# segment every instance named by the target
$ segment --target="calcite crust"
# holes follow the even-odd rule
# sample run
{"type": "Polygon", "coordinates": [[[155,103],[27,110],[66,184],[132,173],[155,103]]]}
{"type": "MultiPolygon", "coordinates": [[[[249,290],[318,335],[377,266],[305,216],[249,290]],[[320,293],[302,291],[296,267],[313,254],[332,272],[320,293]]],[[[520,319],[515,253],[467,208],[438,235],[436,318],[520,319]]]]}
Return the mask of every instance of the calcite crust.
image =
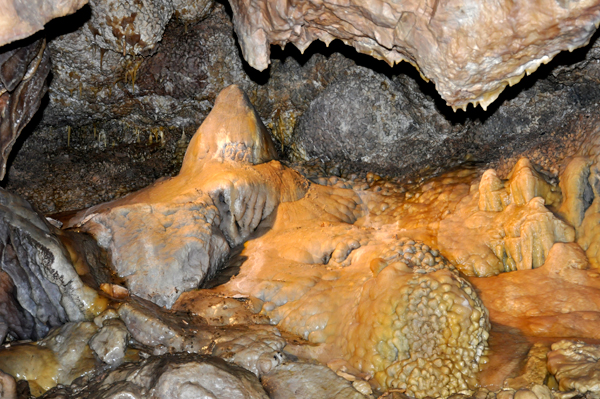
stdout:
{"type": "Polygon", "coordinates": [[[406,61],[416,66],[424,78],[433,80],[440,94],[451,107],[466,109],[468,103],[479,104],[485,109],[507,86],[511,86],[550,60],[561,51],[574,49],[586,45],[600,20],[600,3],[596,0],[578,1],[545,0],[534,2],[525,0],[511,1],[436,0],[399,2],[380,0],[339,2],[335,1],[231,0],[236,30],[244,56],[250,65],[260,70],[266,69],[269,63],[270,45],[293,43],[303,52],[315,39],[329,44],[333,39],[340,39],[357,50],[393,64],[406,61]]]}

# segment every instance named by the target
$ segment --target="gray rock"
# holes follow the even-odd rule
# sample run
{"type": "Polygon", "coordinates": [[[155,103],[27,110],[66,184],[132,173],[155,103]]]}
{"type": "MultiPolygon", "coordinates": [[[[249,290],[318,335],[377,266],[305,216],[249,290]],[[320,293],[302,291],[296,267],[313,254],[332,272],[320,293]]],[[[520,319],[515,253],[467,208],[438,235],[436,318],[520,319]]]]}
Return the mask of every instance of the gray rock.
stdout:
{"type": "Polygon", "coordinates": [[[205,18],[213,7],[213,0],[203,0],[199,1],[187,0],[145,0],[141,1],[91,0],[90,5],[92,15],[88,23],[83,29],[84,34],[88,40],[101,48],[123,54],[138,55],[147,55],[153,52],[156,46],[161,40],[166,27],[174,13],[179,21],[194,22],[205,18]]]}
{"type": "Polygon", "coordinates": [[[486,113],[472,109],[454,114],[441,104],[429,86],[402,75],[385,75],[361,66],[352,67],[337,75],[325,89],[320,92],[300,118],[293,135],[292,154],[298,159],[337,162],[350,171],[370,171],[381,174],[409,177],[413,177],[451,168],[468,160],[484,163],[500,164],[504,175],[512,166],[520,154],[528,153],[528,157],[556,175],[558,171],[557,166],[567,147],[572,154],[578,140],[573,133],[585,129],[581,124],[594,112],[595,106],[600,100],[600,89],[590,81],[600,75],[598,64],[600,43],[596,43],[589,51],[580,50],[578,55],[560,61],[567,62],[575,58],[582,61],[563,67],[559,63],[546,67],[548,72],[553,71],[547,79],[530,80],[530,85],[522,89],[512,88],[486,113]],[[587,73],[574,72],[584,67],[587,73]]]}
{"type": "Polygon", "coordinates": [[[18,339],[22,340],[34,338],[35,330],[35,322],[33,317],[29,312],[25,311],[19,303],[16,297],[16,289],[10,277],[6,272],[2,271],[0,274],[0,341],[3,342],[8,335],[13,339],[18,339]]]}
{"type": "Polygon", "coordinates": [[[218,212],[209,197],[190,199],[189,203],[171,204],[137,204],[120,207],[94,217],[94,235],[98,240],[100,246],[109,250],[116,273],[127,281],[129,291],[163,306],[171,307],[180,294],[184,291],[197,288],[204,279],[213,275],[220,263],[229,252],[229,247],[224,237],[213,225],[213,219],[218,217],[218,212]]]}
{"type": "Polygon", "coordinates": [[[16,298],[22,308],[33,317],[35,324],[29,338],[39,339],[45,336],[50,328],[62,325],[68,321],[78,321],[91,316],[93,312],[90,308],[98,298],[97,292],[83,284],[72,264],[67,251],[59,239],[53,232],[54,228],[25,201],[17,196],[4,190],[0,190],[0,239],[1,267],[4,272],[9,275],[16,289],[16,298]]]}
{"type": "Polygon", "coordinates": [[[440,114],[436,112],[434,102],[422,94],[414,83],[409,81],[402,83],[380,75],[366,68],[356,66],[349,69],[335,80],[313,100],[306,112],[301,117],[294,136],[294,146],[297,158],[306,160],[316,158],[326,161],[333,161],[353,165],[360,165],[369,170],[389,173],[414,164],[426,164],[437,147],[442,147],[448,135],[443,133],[453,130],[451,124],[440,114]]]}
{"type": "Polygon", "coordinates": [[[111,366],[118,366],[123,362],[127,345],[128,337],[128,333],[127,329],[122,321],[118,319],[109,319],[103,322],[103,325],[100,330],[93,336],[89,342],[90,347],[103,362],[111,366]]]}
{"type": "Polygon", "coordinates": [[[46,93],[47,89],[46,79],[50,70],[50,61],[45,38],[35,37],[4,46],[0,50],[0,179],[4,178],[9,154],[12,148],[21,132],[30,121],[38,110],[42,99],[46,93]]]}
{"type": "Polygon", "coordinates": [[[120,306],[118,311],[129,332],[134,339],[142,344],[152,348],[154,354],[158,355],[170,352],[182,352],[197,353],[217,356],[253,372],[258,376],[265,374],[278,366],[285,358],[282,351],[286,343],[277,328],[269,325],[245,325],[217,327],[207,325],[205,321],[198,317],[189,316],[189,313],[168,311],[159,307],[148,301],[133,296],[130,301],[120,306]]]}
{"type": "Polygon", "coordinates": [[[330,369],[324,366],[314,364],[295,362],[297,363],[285,363],[281,365],[268,374],[262,377],[262,382],[271,399],[286,399],[290,398],[301,399],[360,399],[366,397],[354,389],[351,383],[336,374],[330,369]]]}
{"type": "Polygon", "coordinates": [[[87,399],[108,399],[127,398],[132,399],[153,398],[160,399],[191,398],[240,399],[269,399],[257,378],[250,372],[234,365],[229,364],[218,358],[193,354],[172,354],[159,357],[152,357],[140,363],[127,363],[109,373],[104,374],[82,386],[77,386],[62,388],[56,388],[48,392],[40,398],[48,399],[52,398],[87,399]]]}

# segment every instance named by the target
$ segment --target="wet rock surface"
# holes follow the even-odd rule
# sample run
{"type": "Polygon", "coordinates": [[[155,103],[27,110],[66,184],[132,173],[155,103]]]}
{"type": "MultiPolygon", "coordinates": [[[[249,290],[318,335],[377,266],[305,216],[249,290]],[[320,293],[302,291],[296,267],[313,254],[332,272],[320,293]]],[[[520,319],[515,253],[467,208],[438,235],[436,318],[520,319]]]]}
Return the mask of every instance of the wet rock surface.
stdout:
{"type": "Polygon", "coordinates": [[[0,111],[2,115],[0,122],[0,179],[5,177],[9,154],[20,133],[31,120],[39,108],[47,89],[46,79],[50,70],[50,58],[45,37],[35,36],[0,48],[0,111]]]}
{"type": "Polygon", "coordinates": [[[46,399],[67,397],[72,398],[90,398],[105,399],[117,397],[138,398],[155,398],[168,399],[178,397],[196,397],[246,399],[264,399],[268,398],[257,377],[242,368],[229,364],[218,358],[192,354],[177,354],[158,357],[151,357],[138,364],[130,363],[88,382],[88,386],[81,388],[60,388],[49,392],[41,397],[46,399]]]}

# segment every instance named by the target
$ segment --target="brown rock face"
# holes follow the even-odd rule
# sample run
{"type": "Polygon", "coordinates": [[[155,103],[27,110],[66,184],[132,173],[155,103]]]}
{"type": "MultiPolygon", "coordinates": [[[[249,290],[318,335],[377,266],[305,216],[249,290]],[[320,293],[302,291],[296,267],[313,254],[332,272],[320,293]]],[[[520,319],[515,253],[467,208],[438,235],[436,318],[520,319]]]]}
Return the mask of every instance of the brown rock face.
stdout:
{"type": "Polygon", "coordinates": [[[586,45],[600,20],[600,2],[593,0],[574,2],[566,0],[546,0],[531,2],[525,0],[492,2],[465,0],[438,0],[397,2],[381,0],[339,2],[325,1],[231,0],[236,30],[244,56],[250,65],[260,70],[266,69],[269,63],[269,45],[293,43],[302,51],[318,38],[328,44],[335,39],[340,39],[358,50],[392,64],[407,61],[419,68],[424,78],[433,80],[438,91],[451,107],[465,109],[469,102],[484,108],[496,99],[506,86],[515,84],[526,74],[534,72],[541,63],[546,63],[562,50],[570,50],[586,45]]]}
{"type": "Polygon", "coordinates": [[[4,1],[0,4],[0,46],[21,39],[25,38],[43,29],[45,23],[55,18],[67,15],[73,13],[87,3],[87,0],[37,0],[31,1],[10,0],[4,1]]]}
{"type": "Polygon", "coordinates": [[[50,70],[50,61],[45,38],[28,39],[0,49],[0,179],[4,178],[8,156],[18,136],[37,111],[47,88],[46,78],[50,70]]]}

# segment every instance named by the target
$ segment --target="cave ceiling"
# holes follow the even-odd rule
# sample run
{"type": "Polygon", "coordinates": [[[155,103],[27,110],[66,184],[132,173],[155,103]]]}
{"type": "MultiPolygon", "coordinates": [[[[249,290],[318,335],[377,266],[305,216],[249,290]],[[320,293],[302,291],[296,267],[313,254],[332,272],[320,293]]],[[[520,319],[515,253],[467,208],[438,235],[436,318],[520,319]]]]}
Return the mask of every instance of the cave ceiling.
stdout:
{"type": "Polygon", "coordinates": [[[268,67],[271,44],[283,46],[291,42],[303,51],[316,39],[328,44],[335,39],[340,39],[360,51],[393,65],[405,60],[418,68],[423,78],[432,80],[437,90],[450,107],[466,109],[468,104],[481,105],[485,110],[508,85],[512,86],[550,60],[561,51],[574,49],[586,45],[600,22],[600,4],[596,1],[573,1],[552,0],[531,2],[526,0],[506,1],[437,0],[423,1],[338,1],[231,0],[235,26],[244,56],[251,65],[261,71],[268,67]]]}

